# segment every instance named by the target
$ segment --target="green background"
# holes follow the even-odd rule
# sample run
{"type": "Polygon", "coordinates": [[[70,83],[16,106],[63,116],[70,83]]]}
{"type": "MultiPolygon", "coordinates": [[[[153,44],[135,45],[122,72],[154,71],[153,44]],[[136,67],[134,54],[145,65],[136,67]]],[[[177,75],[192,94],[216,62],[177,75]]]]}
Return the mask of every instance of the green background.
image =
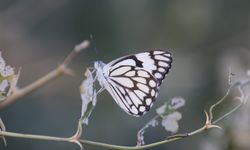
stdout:
{"type": "MultiPolygon", "coordinates": [[[[89,125],[84,127],[83,138],[96,141],[115,144],[132,146],[136,144],[136,133],[147,121],[155,115],[155,109],[171,97],[180,96],[186,98],[186,106],[180,110],[183,114],[183,118],[179,123],[181,132],[191,131],[202,126],[205,118],[203,111],[223,96],[227,88],[228,72],[230,65],[234,74],[243,75],[250,66],[250,38],[249,34],[250,16],[250,2],[246,0],[192,0],[188,1],[174,0],[108,0],[104,1],[90,0],[35,0],[20,1],[16,0],[0,0],[0,49],[7,63],[17,69],[21,67],[21,75],[18,83],[19,87],[23,87],[49,72],[60,64],[73,47],[77,44],[93,35],[97,51],[95,55],[94,46],[78,55],[69,66],[76,72],[74,76],[64,76],[52,82],[31,94],[24,97],[18,102],[0,111],[0,115],[6,126],[8,131],[56,136],[70,136],[74,133],[80,113],[81,103],[79,92],[79,86],[84,78],[83,74],[87,66],[93,66],[93,61],[102,60],[106,63],[124,55],[135,53],[157,48],[169,50],[173,55],[173,67],[161,87],[158,99],[151,111],[144,116],[139,118],[131,117],[121,110],[106,91],[98,95],[98,103],[89,121],[89,125]]],[[[60,142],[50,142],[7,138],[8,142],[7,149],[0,143],[0,149],[12,150],[17,149],[25,149],[42,150],[47,149],[76,150],[80,149],[77,145],[60,142]]],[[[188,138],[184,140],[156,147],[151,149],[197,149],[206,150],[208,141],[215,141],[207,136],[211,132],[206,132],[199,135],[188,138]]],[[[223,149],[233,150],[250,149],[250,145],[237,144],[237,139],[227,140],[231,136],[230,132],[216,142],[211,142],[212,146],[224,145],[223,149]]],[[[150,129],[145,135],[146,143],[162,140],[169,134],[161,127],[150,129]]],[[[249,123],[247,130],[245,140],[250,141],[249,123]]],[[[103,149],[101,148],[84,145],[84,149],[103,149]]],[[[222,111],[228,107],[224,106],[218,111],[222,111]]],[[[247,122],[241,120],[238,124],[247,122]]],[[[216,130],[216,134],[223,131],[216,130]]]]}

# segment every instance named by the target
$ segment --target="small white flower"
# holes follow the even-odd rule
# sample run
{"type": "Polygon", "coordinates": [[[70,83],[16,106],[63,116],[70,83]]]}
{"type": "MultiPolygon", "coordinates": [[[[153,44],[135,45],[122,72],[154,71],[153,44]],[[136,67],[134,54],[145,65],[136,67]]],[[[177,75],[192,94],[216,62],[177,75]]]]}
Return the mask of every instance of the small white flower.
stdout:
{"type": "Polygon", "coordinates": [[[167,106],[165,103],[164,105],[163,105],[156,109],[156,111],[158,115],[162,115],[166,112],[167,106]]]}
{"type": "Polygon", "coordinates": [[[171,104],[172,109],[177,109],[184,106],[185,104],[185,99],[181,97],[174,97],[173,99],[172,97],[171,104]]]}
{"type": "Polygon", "coordinates": [[[170,132],[175,133],[177,132],[179,127],[178,122],[182,117],[181,113],[176,111],[177,112],[174,112],[166,116],[165,115],[161,123],[161,124],[165,129],[166,130],[170,132]]]}
{"type": "Polygon", "coordinates": [[[144,137],[144,132],[150,127],[155,127],[159,125],[160,124],[168,131],[172,133],[176,133],[177,132],[179,127],[178,122],[182,117],[181,113],[175,110],[185,105],[185,101],[183,98],[179,97],[174,97],[176,98],[172,98],[169,102],[164,103],[163,105],[156,109],[157,116],[153,118],[142,128],[138,131],[137,136],[137,146],[140,146],[145,144],[144,137]]]}
{"type": "Polygon", "coordinates": [[[158,121],[154,119],[155,120],[151,120],[148,125],[149,126],[155,127],[160,123],[158,121]]]}

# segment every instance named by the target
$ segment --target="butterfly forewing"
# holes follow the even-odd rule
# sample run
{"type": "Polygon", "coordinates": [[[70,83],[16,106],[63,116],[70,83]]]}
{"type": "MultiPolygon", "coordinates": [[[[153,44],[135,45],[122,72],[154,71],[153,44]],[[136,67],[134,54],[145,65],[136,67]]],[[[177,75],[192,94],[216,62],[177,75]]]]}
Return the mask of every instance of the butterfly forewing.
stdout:
{"type": "Polygon", "coordinates": [[[167,52],[158,50],[154,50],[156,51],[151,51],[143,53],[140,53],[135,55],[138,60],[144,63],[142,63],[143,68],[152,74],[158,81],[158,87],[162,82],[162,81],[165,77],[165,76],[168,72],[171,67],[172,59],[171,54],[167,52]]]}
{"type": "Polygon", "coordinates": [[[150,108],[155,100],[157,96],[159,87],[166,75],[171,67],[172,59],[170,53],[160,50],[152,50],[154,51],[145,52],[127,56],[119,58],[109,63],[103,67],[102,71],[107,84],[105,88],[107,89],[120,107],[128,113],[135,116],[140,116],[146,113],[150,108]]]}

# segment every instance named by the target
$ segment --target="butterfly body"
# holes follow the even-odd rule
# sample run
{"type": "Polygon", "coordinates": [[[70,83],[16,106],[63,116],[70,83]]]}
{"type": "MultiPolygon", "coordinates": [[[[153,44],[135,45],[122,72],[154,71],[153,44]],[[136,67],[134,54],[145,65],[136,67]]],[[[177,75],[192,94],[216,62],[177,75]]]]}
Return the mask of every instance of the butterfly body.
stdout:
{"type": "Polygon", "coordinates": [[[159,87],[171,67],[172,59],[170,53],[160,50],[154,50],[152,51],[144,52],[132,55],[125,56],[112,61],[110,63],[106,64],[100,61],[95,62],[96,75],[99,82],[101,86],[105,88],[111,95],[118,105],[126,112],[131,115],[136,116],[141,116],[150,110],[158,94],[159,87]]]}

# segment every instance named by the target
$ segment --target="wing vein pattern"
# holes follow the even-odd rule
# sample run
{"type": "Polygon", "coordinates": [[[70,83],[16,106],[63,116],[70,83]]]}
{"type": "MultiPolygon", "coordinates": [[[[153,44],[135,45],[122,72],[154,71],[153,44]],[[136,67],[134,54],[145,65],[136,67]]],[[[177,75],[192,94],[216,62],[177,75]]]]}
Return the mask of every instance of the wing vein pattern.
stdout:
{"type": "Polygon", "coordinates": [[[126,112],[134,116],[141,116],[150,110],[158,94],[159,88],[162,82],[169,71],[171,67],[172,63],[172,58],[170,53],[162,50],[151,50],[153,51],[144,52],[140,53],[119,58],[105,65],[102,70],[103,71],[103,75],[109,87],[105,87],[109,92],[112,96],[118,105],[126,112]]]}

